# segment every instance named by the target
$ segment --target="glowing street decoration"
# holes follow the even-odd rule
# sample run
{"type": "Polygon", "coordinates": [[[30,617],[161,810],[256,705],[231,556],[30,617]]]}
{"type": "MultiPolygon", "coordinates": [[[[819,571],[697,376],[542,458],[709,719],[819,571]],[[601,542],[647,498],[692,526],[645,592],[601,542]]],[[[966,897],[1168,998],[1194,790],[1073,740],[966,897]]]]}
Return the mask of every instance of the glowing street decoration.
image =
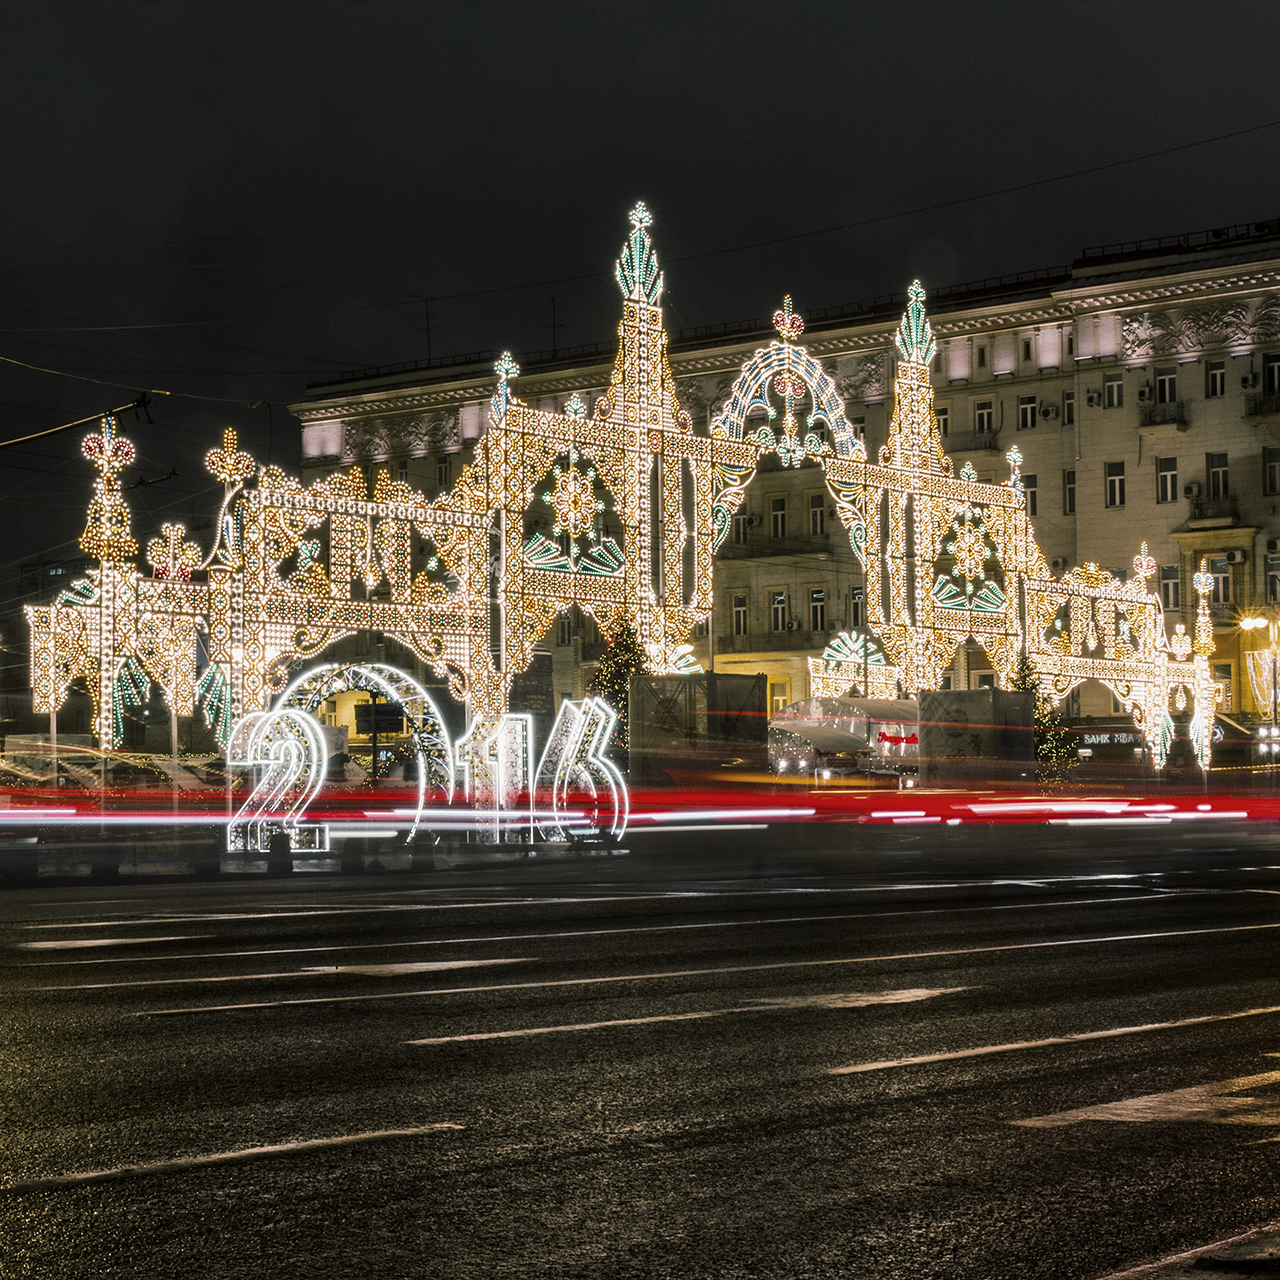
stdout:
{"type": "Polygon", "coordinates": [[[867,628],[882,662],[829,652],[810,661],[814,691],[870,685],[909,694],[936,688],[958,645],[971,637],[983,644],[1005,688],[1025,651],[1047,702],[1059,700],[1084,679],[1101,679],[1131,710],[1160,765],[1172,736],[1169,703],[1193,709],[1198,758],[1206,762],[1217,689],[1208,673],[1213,638],[1202,571],[1194,636],[1166,636],[1145,547],[1127,583],[1090,564],[1053,580],[1031,527],[1015,449],[1007,484],[982,483],[968,464],[956,476],[938,434],[929,367],[936,346],[917,281],[895,338],[899,354],[888,441],[873,461],[853,431],[834,380],[798,342],[804,324],[788,298],[774,318],[779,337],[748,358],[708,432],[697,430],[677,399],[660,304],[665,281],[650,234],[652,216],[640,203],[614,272],[623,296],[618,353],[607,390],[589,407],[575,394],[562,414],[532,408],[515,394],[519,368],[508,353],[498,361],[488,426],[451,489],[431,499],[380,468],[371,481],[357,466],[304,485],[276,467],[259,467],[229,427],[205,463],[224,488],[213,543],[203,557],[176,524],[147,546],[152,575],[140,573],[119,474],[135,455],[109,417],[83,447],[99,473],[81,545],[99,565],[46,606],[28,607],[34,711],[56,712],[73,680],[83,680],[93,698],[96,733],[104,748],[120,741],[123,705],[156,682],[175,716],[193,715],[198,702],[224,745],[242,716],[266,709],[303,664],[359,630],[380,631],[444,678],[473,718],[465,767],[472,786],[500,798],[533,769],[516,730],[502,728],[513,676],[526,669],[557,616],[575,607],[594,617],[607,640],[631,625],[655,674],[695,670],[689,633],[711,614],[714,559],[762,456],[772,452],[787,467],[818,463],[865,576],[867,628]],[[196,670],[197,633],[203,633],[209,666],[196,670]],[[541,532],[549,504],[558,541],[541,532]],[[414,545],[426,547],[425,566],[414,568],[414,545]]]}
{"type": "Polygon", "coordinates": [[[228,747],[228,767],[251,769],[257,774],[255,785],[226,829],[228,852],[270,852],[273,836],[286,834],[291,848],[325,852],[330,846],[327,825],[302,826],[302,817],[323,786],[327,762],[324,736],[316,719],[295,707],[250,713],[235,724],[228,747]]]}
{"type": "Polygon", "coordinates": [[[478,827],[478,835],[485,843],[521,842],[530,838],[533,824],[533,720],[529,715],[508,713],[495,724],[482,720],[474,722],[457,745],[457,764],[462,777],[464,794],[484,816],[484,825],[478,827]]]}
{"type": "Polygon", "coordinates": [[[629,812],[629,792],[620,771],[607,757],[606,747],[617,720],[617,713],[602,699],[589,697],[580,702],[562,701],[536,774],[535,796],[550,811],[538,819],[543,836],[550,840],[619,839],[627,827],[629,812]],[[587,813],[573,811],[573,803],[591,802],[587,813]]]}

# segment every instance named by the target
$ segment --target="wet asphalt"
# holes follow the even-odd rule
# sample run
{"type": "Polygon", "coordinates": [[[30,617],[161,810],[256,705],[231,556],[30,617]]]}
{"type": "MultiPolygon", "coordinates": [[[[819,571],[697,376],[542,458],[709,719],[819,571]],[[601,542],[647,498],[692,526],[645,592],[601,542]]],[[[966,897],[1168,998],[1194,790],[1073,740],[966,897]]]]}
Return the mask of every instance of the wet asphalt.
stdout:
{"type": "Polygon", "coordinates": [[[1090,1280],[1280,1218],[1280,839],[1261,826],[916,829],[798,825],[634,836],[624,853],[479,862],[403,874],[33,884],[0,890],[0,1277],[832,1277],[1090,1280]],[[1155,1100],[1080,1119],[1061,1114],[1138,1098],[1155,1100]]]}

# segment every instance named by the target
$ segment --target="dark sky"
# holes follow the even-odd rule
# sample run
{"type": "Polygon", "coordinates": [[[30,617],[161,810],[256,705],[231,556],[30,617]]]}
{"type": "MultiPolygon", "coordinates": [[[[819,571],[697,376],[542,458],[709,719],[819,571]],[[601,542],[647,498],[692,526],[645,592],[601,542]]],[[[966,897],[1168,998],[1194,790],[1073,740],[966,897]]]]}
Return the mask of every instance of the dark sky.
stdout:
{"type": "MultiPolygon", "coordinates": [[[[310,382],[350,368],[426,356],[424,295],[431,295],[431,353],[550,347],[553,294],[560,346],[611,337],[618,296],[609,274],[636,198],[652,208],[671,328],[768,313],[789,290],[801,311],[899,290],[917,273],[931,286],[1070,261],[1080,247],[1280,215],[1280,127],[1020,193],[743,251],[716,251],[863,220],[1087,168],[1280,119],[1271,72],[1280,26],[1275,0],[1222,7],[1189,0],[900,3],[444,4],[423,0],[203,0],[7,0],[0,24],[0,92],[6,197],[0,211],[0,356],[121,384],[127,391],[1,365],[0,439],[78,418],[155,387],[218,399],[154,397],[154,425],[125,423],[141,454],[129,480],[179,475],[130,492],[141,537],[161,519],[212,513],[213,489],[198,460],[230,422],[260,456],[296,468],[299,429],[282,407],[310,382]]],[[[71,551],[92,483],[77,431],[0,452],[6,543],[0,583],[34,550],[71,551]]]]}

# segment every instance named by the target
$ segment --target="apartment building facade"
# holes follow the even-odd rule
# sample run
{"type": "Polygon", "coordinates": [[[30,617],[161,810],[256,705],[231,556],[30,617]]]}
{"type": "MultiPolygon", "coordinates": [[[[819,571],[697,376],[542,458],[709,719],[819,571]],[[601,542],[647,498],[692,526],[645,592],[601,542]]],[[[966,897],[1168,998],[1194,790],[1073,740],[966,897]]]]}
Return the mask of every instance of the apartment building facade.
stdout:
{"type": "MultiPolygon", "coordinates": [[[[1143,541],[1159,567],[1155,579],[1170,632],[1195,614],[1191,576],[1204,561],[1213,578],[1214,668],[1228,711],[1270,717],[1270,697],[1248,679],[1246,653],[1269,644],[1267,629],[1241,630],[1241,617],[1280,609],[1280,220],[1086,250],[1071,265],[930,291],[928,307],[938,347],[932,375],[939,434],[957,469],[970,462],[982,480],[1008,478],[1007,452],[1016,444],[1036,536],[1055,574],[1090,561],[1125,577],[1143,541]]],[[[720,672],[766,673],[774,709],[809,695],[807,658],[820,656],[833,634],[862,624],[862,575],[815,462],[787,468],[772,454],[761,465],[717,555],[713,614],[689,637],[699,662],[720,672]]],[[[352,465],[389,473],[431,496],[450,485],[486,428],[494,382],[491,358],[380,367],[309,388],[310,398],[291,407],[302,421],[304,482],[352,465]]],[[[850,421],[873,457],[886,438],[895,358],[893,335],[905,300],[897,296],[808,314],[803,342],[836,379],[850,421]]],[[[698,432],[708,432],[745,360],[776,336],[764,318],[672,334],[670,357],[682,401],[698,432]]],[[[614,344],[526,356],[513,390],[535,407],[559,410],[575,395],[590,404],[607,389],[614,344]]],[[[577,609],[557,619],[545,640],[556,696],[580,694],[602,647],[593,618],[577,609]]],[[[967,689],[995,682],[980,645],[962,645],[944,682],[967,689]]],[[[1118,710],[1107,688],[1085,685],[1072,700],[1072,713],[1104,717],[1118,710]]],[[[374,654],[396,661],[376,635],[345,641],[352,657],[374,654]]]]}

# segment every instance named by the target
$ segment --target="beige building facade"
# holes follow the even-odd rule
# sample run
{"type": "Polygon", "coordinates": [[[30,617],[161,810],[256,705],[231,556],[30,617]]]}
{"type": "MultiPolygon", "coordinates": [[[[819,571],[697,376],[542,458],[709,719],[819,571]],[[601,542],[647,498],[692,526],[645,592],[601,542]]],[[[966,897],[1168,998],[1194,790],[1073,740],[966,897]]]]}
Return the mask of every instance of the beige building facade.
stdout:
{"type": "MultiPolygon", "coordinates": [[[[1007,452],[1016,444],[1037,539],[1055,574],[1091,561],[1124,577],[1142,541],[1160,566],[1156,576],[1168,628],[1194,622],[1192,575],[1204,559],[1214,579],[1215,677],[1223,687],[1225,711],[1270,717],[1269,690],[1247,677],[1248,650],[1269,646],[1268,629],[1241,630],[1241,617],[1280,608],[1280,219],[1154,241],[1087,249],[1069,266],[929,292],[928,308],[939,349],[932,368],[939,432],[958,469],[969,461],[983,481],[1008,478],[1007,452]]],[[[809,696],[807,658],[820,656],[834,634],[862,623],[862,576],[815,462],[784,468],[774,454],[762,463],[716,557],[714,614],[689,637],[699,662],[717,671],[767,675],[772,708],[809,696]]],[[[485,429],[495,381],[490,358],[465,364],[436,361],[374,369],[310,388],[310,398],[291,407],[302,421],[304,484],[341,466],[383,470],[431,496],[452,484],[485,429]]],[[[836,379],[849,419],[873,456],[886,439],[895,356],[893,341],[904,299],[894,298],[806,315],[805,345],[836,379]]],[[[700,433],[723,405],[743,361],[776,337],[768,318],[672,335],[670,357],[682,402],[700,433]]],[[[560,411],[574,394],[591,405],[607,389],[615,345],[524,357],[515,392],[532,406],[560,411]]],[[[579,696],[603,648],[591,615],[576,609],[556,620],[545,639],[556,696],[579,696]]],[[[944,683],[974,689],[996,681],[984,652],[972,641],[959,650],[944,683]]],[[[1073,697],[1070,712],[1105,717],[1118,711],[1108,689],[1089,681],[1073,697]]],[[[397,660],[378,635],[357,635],[345,654],[397,660]]]]}

